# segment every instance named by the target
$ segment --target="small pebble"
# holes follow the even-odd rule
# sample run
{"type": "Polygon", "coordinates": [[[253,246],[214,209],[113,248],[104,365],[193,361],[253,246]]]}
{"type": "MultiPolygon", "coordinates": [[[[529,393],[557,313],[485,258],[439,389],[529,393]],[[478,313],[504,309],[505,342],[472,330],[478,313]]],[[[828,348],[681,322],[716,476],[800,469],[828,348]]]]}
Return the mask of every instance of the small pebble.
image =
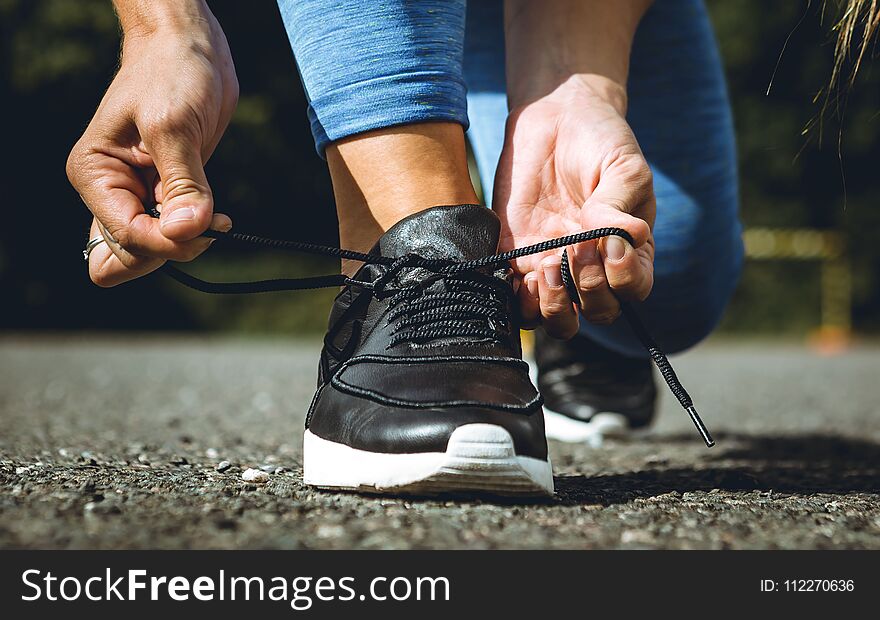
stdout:
{"type": "Polygon", "coordinates": [[[259,469],[269,474],[277,473],[276,472],[278,468],[275,465],[267,464],[268,465],[262,465],[259,469]]]}
{"type": "Polygon", "coordinates": [[[262,483],[266,483],[269,479],[269,474],[265,472],[258,469],[249,468],[242,473],[242,480],[249,482],[262,483]]]}
{"type": "Polygon", "coordinates": [[[226,460],[222,460],[216,467],[216,471],[222,473],[230,469],[232,465],[231,465],[230,461],[226,460]]]}
{"type": "Polygon", "coordinates": [[[316,537],[324,539],[341,538],[345,533],[344,527],[337,525],[325,525],[319,525],[316,531],[316,537]]]}
{"type": "Polygon", "coordinates": [[[213,448],[209,448],[205,450],[205,456],[210,459],[215,459],[219,456],[219,452],[215,449],[213,448]]]}

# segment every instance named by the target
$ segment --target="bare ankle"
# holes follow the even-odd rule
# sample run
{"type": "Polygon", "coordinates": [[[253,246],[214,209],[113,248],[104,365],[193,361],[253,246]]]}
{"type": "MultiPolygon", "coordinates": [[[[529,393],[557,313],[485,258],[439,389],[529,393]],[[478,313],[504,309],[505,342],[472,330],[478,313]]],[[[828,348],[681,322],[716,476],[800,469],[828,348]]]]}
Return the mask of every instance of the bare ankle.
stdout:
{"type": "MultiPolygon", "coordinates": [[[[457,124],[436,122],[400,126],[373,131],[342,140],[329,146],[327,154],[338,212],[341,247],[363,251],[369,250],[386,230],[409,215],[437,205],[475,203],[477,198],[468,173],[463,127],[457,124]]],[[[343,264],[343,271],[350,274],[357,268],[357,264],[343,264]]]]}

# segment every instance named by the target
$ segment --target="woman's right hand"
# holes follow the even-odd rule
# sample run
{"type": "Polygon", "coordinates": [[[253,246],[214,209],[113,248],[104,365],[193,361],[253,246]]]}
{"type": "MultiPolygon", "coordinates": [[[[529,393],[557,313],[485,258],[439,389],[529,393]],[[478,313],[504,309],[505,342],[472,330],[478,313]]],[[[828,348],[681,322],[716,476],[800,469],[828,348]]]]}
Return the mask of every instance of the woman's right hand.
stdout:
{"type": "Polygon", "coordinates": [[[212,240],[199,237],[208,228],[226,231],[233,226],[229,216],[213,213],[213,200],[203,167],[216,147],[231,118],[238,99],[238,84],[228,44],[214,16],[208,13],[186,27],[125,35],[120,68],[84,133],[72,149],[67,164],[68,178],[94,216],[89,238],[103,235],[106,242],[98,245],[89,256],[89,275],[98,286],[113,286],[154,271],[167,260],[190,261],[207,249],[212,240]],[[162,213],[158,220],[145,213],[145,205],[154,206],[162,213]]]}

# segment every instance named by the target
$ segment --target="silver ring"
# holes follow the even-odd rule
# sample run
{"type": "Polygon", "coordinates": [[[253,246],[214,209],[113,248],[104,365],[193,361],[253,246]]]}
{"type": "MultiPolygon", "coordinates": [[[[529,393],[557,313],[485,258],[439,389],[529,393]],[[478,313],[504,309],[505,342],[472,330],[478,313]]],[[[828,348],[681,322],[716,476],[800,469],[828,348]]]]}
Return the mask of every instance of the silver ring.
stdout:
{"type": "Polygon", "coordinates": [[[88,261],[89,256],[93,249],[99,245],[100,243],[105,242],[105,238],[103,236],[99,236],[93,238],[89,240],[85,248],[82,252],[84,260],[88,261]]]}

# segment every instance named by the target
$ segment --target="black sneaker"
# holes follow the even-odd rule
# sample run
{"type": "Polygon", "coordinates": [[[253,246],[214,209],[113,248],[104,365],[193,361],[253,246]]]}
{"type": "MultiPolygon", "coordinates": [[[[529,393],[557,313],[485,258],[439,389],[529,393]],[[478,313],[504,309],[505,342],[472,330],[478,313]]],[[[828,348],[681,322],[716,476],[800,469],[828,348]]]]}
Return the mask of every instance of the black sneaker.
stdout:
{"type": "Polygon", "coordinates": [[[626,357],[604,348],[581,334],[568,341],[562,341],[551,338],[540,329],[535,331],[535,356],[538,386],[545,399],[545,415],[546,433],[549,438],[567,442],[584,442],[599,446],[604,437],[625,435],[633,430],[646,428],[654,418],[657,394],[651,360],[626,357]]]}
{"type": "MultiPolygon", "coordinates": [[[[553,495],[553,481],[544,429],[541,400],[523,361],[509,267],[443,275],[418,267],[392,268],[367,263],[353,278],[373,285],[346,286],[334,301],[320,362],[318,388],[307,416],[304,440],[304,482],[318,487],[376,492],[422,494],[479,492],[497,495],[553,495]]],[[[469,260],[497,252],[500,224],[493,211],[475,204],[432,208],[406,218],[384,234],[372,252],[393,258],[412,254],[431,259],[469,260]]]]}

